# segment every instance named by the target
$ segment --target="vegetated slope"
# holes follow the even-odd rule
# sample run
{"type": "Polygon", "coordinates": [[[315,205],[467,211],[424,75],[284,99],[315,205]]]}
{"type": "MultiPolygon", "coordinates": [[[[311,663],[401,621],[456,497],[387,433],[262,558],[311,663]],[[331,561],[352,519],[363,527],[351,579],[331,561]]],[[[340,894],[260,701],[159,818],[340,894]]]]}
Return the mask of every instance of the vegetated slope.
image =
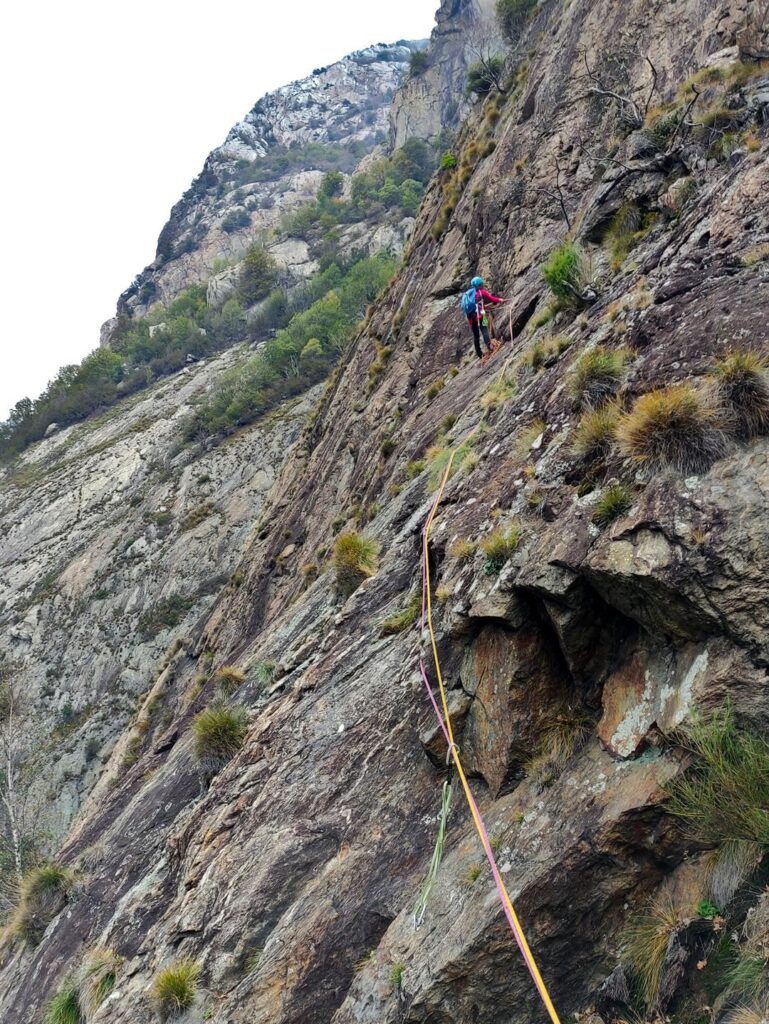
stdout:
{"type": "MultiPolygon", "coordinates": [[[[208,156],[203,169],[175,208],[160,235],[156,259],[121,297],[119,311],[142,314],[153,302],[169,303],[185,288],[210,278],[221,262],[238,263],[253,243],[263,244],[288,213],[315,198],[325,172],[334,169],[350,175],[365,156],[388,140],[389,112],[397,87],[408,70],[410,54],[424,44],[403,42],[392,46],[379,45],[362,50],[260,99],[241,123],[233,126],[224,143],[208,156]]],[[[298,281],[317,269],[306,242],[296,239],[275,240],[271,248],[277,261],[298,281]]],[[[221,299],[228,275],[213,288],[221,299]]]]}
{"type": "Polygon", "coordinates": [[[123,956],[115,988],[93,1019],[115,1022],[149,1019],[166,991],[153,986],[163,969],[185,962],[184,1012],[220,1022],[540,1020],[544,1014],[505,923],[466,813],[456,799],[446,853],[421,929],[411,915],[432,853],[446,754],[415,668],[421,632],[391,625],[419,587],[420,533],[448,448],[464,445],[460,467],[447,486],[431,549],[440,631],[438,641],[461,745],[507,882],[561,1016],[595,1011],[606,1021],[640,1011],[694,1021],[753,999],[723,967],[724,957],[758,965],[761,995],[763,897],[742,930],[753,871],[767,842],[749,778],[731,780],[753,823],[738,837],[748,849],[734,885],[714,889],[706,864],[725,853],[721,831],[688,836],[666,806],[665,785],[686,766],[674,731],[729,697],[741,728],[765,731],[767,642],[766,410],[767,214],[767,77],[743,45],[755,10],[706,0],[659,3],[544,3],[534,11],[504,95],[491,94],[458,140],[456,166],[435,180],[420,214],[407,264],[366,322],[272,492],[262,528],[240,565],[241,585],[223,596],[181,657],[161,699],[174,720],[148,724],[139,758],[113,786],[96,794],[60,851],[62,863],[80,872],[77,889],[37,945],[6,944],[2,1005],[8,1019],[31,1019],[96,942],[123,956]],[[490,364],[473,363],[455,296],[476,269],[512,303],[494,324],[505,345],[490,364]],[[635,925],[645,926],[652,952],[622,938],[635,925]],[[341,533],[346,535],[338,583],[329,556],[341,533]],[[630,1006],[635,969],[647,1004],[630,1006]],[[240,734],[238,707],[248,708],[249,732],[240,734]]]}

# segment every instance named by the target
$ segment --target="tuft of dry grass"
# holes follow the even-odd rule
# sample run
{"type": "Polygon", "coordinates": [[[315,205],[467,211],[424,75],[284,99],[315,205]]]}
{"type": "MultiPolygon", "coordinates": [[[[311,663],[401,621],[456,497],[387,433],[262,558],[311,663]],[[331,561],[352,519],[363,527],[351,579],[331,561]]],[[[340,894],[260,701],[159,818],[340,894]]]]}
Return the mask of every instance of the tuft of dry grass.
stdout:
{"type": "Polygon", "coordinates": [[[93,1016],[101,1005],[113,991],[122,962],[121,958],[111,949],[104,947],[96,947],[87,953],[77,973],[77,983],[79,994],[79,1001],[87,1021],[93,1016]]]}
{"type": "Polygon", "coordinates": [[[364,580],[374,575],[378,566],[379,545],[372,539],[352,531],[345,531],[338,536],[334,544],[332,559],[336,588],[342,596],[349,597],[361,584],[364,580]]]}
{"type": "Polygon", "coordinates": [[[554,712],[548,721],[540,728],[540,743],[536,753],[524,766],[525,773],[535,786],[540,789],[550,786],[560,777],[568,762],[586,742],[593,724],[581,709],[568,706],[564,706],[560,711],[554,712]]]}
{"type": "Polygon", "coordinates": [[[520,543],[522,532],[518,526],[512,526],[506,529],[499,527],[483,538],[479,544],[486,559],[484,569],[488,575],[497,575],[517,549],[520,543]]]}
{"type": "Polygon", "coordinates": [[[718,400],[726,412],[738,437],[748,439],[769,432],[769,368],[765,359],[756,352],[734,352],[715,364],[712,375],[718,400]]]}
{"type": "Polygon", "coordinates": [[[8,923],[10,933],[17,936],[30,945],[38,945],[47,927],[63,908],[75,881],[75,876],[71,871],[58,864],[50,863],[34,867],[26,873],[20,885],[18,901],[8,923]]]}
{"type": "Polygon", "coordinates": [[[192,722],[193,745],[196,758],[201,768],[209,774],[214,774],[219,771],[238,753],[244,742],[248,729],[248,719],[245,709],[237,707],[213,706],[201,711],[192,722]]]}
{"type": "Polygon", "coordinates": [[[163,1017],[178,1016],[192,1005],[197,992],[200,972],[196,963],[188,959],[173,962],[157,974],[152,987],[152,995],[163,1017]]]}
{"type": "Polygon", "coordinates": [[[728,440],[723,428],[723,416],[712,389],[697,387],[689,383],[683,383],[651,392],[639,398],[632,410],[621,417],[617,427],[617,436],[623,453],[641,463],[651,472],[671,467],[685,474],[704,472],[728,452],[728,440]]]}
{"type": "Polygon", "coordinates": [[[653,1007],[658,996],[667,950],[671,937],[684,921],[684,917],[668,893],[656,897],[645,911],[635,916],[624,933],[624,948],[639,983],[640,992],[647,1007],[653,1007]]]}
{"type": "Polygon", "coordinates": [[[594,409],[615,395],[622,383],[629,354],[625,349],[607,349],[600,345],[580,355],[573,369],[570,382],[570,393],[581,408],[594,409]]]}
{"type": "Polygon", "coordinates": [[[472,560],[477,549],[477,545],[472,541],[467,538],[458,538],[449,546],[449,555],[463,564],[472,560]]]}
{"type": "Polygon", "coordinates": [[[591,409],[584,413],[575,431],[572,446],[574,453],[587,460],[592,460],[604,458],[608,455],[614,442],[616,429],[621,413],[619,402],[608,402],[595,409],[591,409]]]}

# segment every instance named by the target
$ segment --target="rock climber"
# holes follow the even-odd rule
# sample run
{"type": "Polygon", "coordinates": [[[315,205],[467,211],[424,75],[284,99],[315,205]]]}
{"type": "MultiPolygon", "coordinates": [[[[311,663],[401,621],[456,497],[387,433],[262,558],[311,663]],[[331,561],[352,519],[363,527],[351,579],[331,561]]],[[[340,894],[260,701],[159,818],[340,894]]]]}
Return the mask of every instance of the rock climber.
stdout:
{"type": "Polygon", "coordinates": [[[471,282],[471,287],[462,297],[460,305],[467,318],[473,334],[475,350],[478,358],[483,358],[480,341],[482,335],[488,354],[494,351],[488,328],[488,318],[485,308],[485,304],[494,305],[504,303],[505,299],[493,295],[484,287],[485,283],[482,277],[474,277],[471,282]]]}

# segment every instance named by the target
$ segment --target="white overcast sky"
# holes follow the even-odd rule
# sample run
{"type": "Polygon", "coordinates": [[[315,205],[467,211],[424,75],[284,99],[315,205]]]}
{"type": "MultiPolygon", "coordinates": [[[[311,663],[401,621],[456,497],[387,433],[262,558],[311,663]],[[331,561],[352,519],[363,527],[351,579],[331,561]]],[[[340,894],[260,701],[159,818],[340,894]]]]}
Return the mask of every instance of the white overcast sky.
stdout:
{"type": "Polygon", "coordinates": [[[3,209],[1,287],[0,420],[22,396],[36,397],[62,364],[76,362],[98,345],[100,324],[113,314],[118,295],[154,256],[156,240],[171,208],[200,169],[207,154],[263,94],[372,43],[428,36],[439,0],[281,0],[277,2],[230,0],[26,0],[6,5],[0,20],[0,77],[4,156],[0,162],[0,199],[3,209]]]}

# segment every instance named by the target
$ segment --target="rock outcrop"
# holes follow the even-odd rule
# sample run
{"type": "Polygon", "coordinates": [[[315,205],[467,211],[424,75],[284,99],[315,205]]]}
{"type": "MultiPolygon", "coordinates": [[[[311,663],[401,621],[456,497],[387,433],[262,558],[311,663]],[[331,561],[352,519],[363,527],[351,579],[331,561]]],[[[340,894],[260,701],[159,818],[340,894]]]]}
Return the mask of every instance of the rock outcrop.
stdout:
{"type": "MultiPolygon", "coordinates": [[[[667,787],[688,765],[675,733],[698,712],[730,702],[741,726],[767,730],[767,435],[741,440],[729,416],[705,423],[720,439],[710,466],[655,471],[612,442],[586,456],[574,447],[583,396],[574,383],[580,358],[599,345],[619,356],[621,371],[613,385],[624,410],[649,391],[677,383],[710,388],[713,365],[732,350],[765,350],[769,284],[769,148],[765,68],[740,62],[737,38],[753,8],[720,0],[539,3],[523,39],[528,61],[509,68],[510,87],[480,103],[456,140],[456,166],[433,177],[402,270],[374,306],[297,439],[301,406],[191,460],[175,483],[151,480],[131,442],[111,469],[109,439],[148,410],[122,410],[122,427],[93,425],[75,437],[82,455],[63,454],[72,432],[51,437],[27,456],[24,473],[45,472],[45,454],[60,451],[62,472],[82,475],[76,500],[60,494],[62,482],[32,499],[41,516],[33,530],[53,556],[59,545],[43,528],[79,536],[57,596],[18,618],[14,644],[37,644],[44,678],[40,617],[67,636],[64,601],[94,585],[115,535],[133,542],[115,561],[125,609],[148,575],[129,563],[136,542],[176,589],[201,594],[189,562],[202,557],[233,576],[216,598],[201,598],[177,635],[184,640],[154,682],[145,676],[141,728],[124,734],[56,854],[78,876],[75,890],[35,947],[6,940],[0,972],[0,1015],[30,1024],[90,947],[107,945],[123,958],[114,989],[92,1017],[93,1024],[150,1022],[158,1009],[152,985],[162,967],[185,958],[196,962],[201,979],[179,1020],[239,1024],[455,1024],[542,1020],[542,1009],[507,928],[467,812],[455,796],[445,857],[421,928],[412,914],[431,856],[446,759],[416,665],[426,641],[418,625],[382,629],[419,588],[421,530],[450,448],[460,449],[459,467],[448,483],[430,543],[439,649],[463,754],[506,882],[560,1014],[629,1019],[622,935],[654,893],[679,907],[660,968],[659,1006],[682,1021],[721,1020],[729,1005],[697,982],[723,925],[697,913],[707,894],[705,846],[687,835],[667,806],[667,787]],[[124,499],[104,532],[79,525],[81,494],[97,503],[101,473],[150,485],[140,506],[155,515],[191,511],[195,474],[207,473],[225,533],[218,544],[209,520],[162,555],[157,522],[129,537],[124,499]],[[223,667],[243,673],[226,699],[248,710],[248,730],[242,746],[213,778],[201,777],[192,722],[204,708],[221,706],[223,667]],[[487,364],[475,362],[455,296],[477,271],[510,300],[492,323],[502,347],[487,364]],[[344,528],[365,531],[379,546],[377,569],[348,598],[339,595],[329,555],[344,528]],[[546,286],[541,266],[566,241],[579,269],[558,304],[546,286]],[[516,525],[503,555],[483,541],[516,525]],[[237,477],[261,521],[237,505],[237,477]]],[[[23,570],[4,600],[16,608],[42,568],[23,570]]],[[[136,648],[129,618],[123,642],[108,659],[116,673],[136,648]]],[[[21,521],[2,544],[35,553],[21,521]]],[[[444,29],[465,17],[464,6],[445,1],[444,29]]],[[[5,524],[20,500],[4,482],[5,524]]],[[[187,388],[204,387],[206,367],[189,371],[187,388]]],[[[98,663],[85,645],[85,671],[98,663]]]]}

